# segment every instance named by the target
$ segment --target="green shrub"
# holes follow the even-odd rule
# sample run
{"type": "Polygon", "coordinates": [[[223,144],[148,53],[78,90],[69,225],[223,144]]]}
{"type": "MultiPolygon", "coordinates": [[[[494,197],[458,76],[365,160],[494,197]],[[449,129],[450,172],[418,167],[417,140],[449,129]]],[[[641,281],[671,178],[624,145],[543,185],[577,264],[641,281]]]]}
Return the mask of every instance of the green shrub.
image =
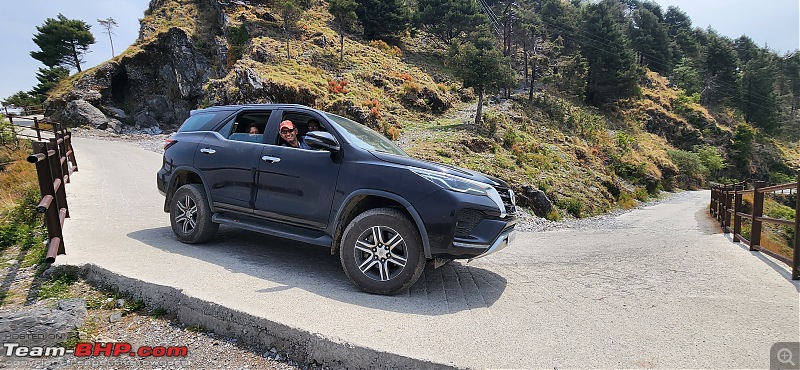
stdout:
{"type": "Polygon", "coordinates": [[[561,220],[561,215],[557,210],[553,209],[552,209],[545,215],[545,219],[549,220],[550,221],[556,221],[556,222],[561,220]]]}
{"type": "Polygon", "coordinates": [[[719,148],[711,145],[698,145],[693,148],[693,152],[696,153],[700,161],[707,171],[706,175],[712,174],[725,168],[726,166],[724,158],[722,156],[719,148]]]}
{"type": "Polygon", "coordinates": [[[242,46],[246,44],[250,39],[250,35],[247,29],[244,23],[238,26],[229,28],[229,34],[228,41],[233,45],[242,46]]]}
{"type": "Polygon", "coordinates": [[[702,186],[708,173],[708,169],[703,164],[700,157],[697,153],[680,150],[667,150],[668,155],[672,161],[679,169],[678,181],[680,186],[687,188],[696,188],[702,186]]]}
{"type": "Polygon", "coordinates": [[[49,280],[43,283],[39,290],[39,297],[42,299],[52,298],[59,299],[64,299],[69,297],[69,287],[77,281],[77,275],[65,273],[51,276],[49,280]]]}
{"type": "Polygon", "coordinates": [[[565,198],[561,203],[561,207],[565,209],[568,213],[577,218],[581,218],[583,213],[583,208],[584,208],[583,204],[580,200],[573,198],[565,198]]]}

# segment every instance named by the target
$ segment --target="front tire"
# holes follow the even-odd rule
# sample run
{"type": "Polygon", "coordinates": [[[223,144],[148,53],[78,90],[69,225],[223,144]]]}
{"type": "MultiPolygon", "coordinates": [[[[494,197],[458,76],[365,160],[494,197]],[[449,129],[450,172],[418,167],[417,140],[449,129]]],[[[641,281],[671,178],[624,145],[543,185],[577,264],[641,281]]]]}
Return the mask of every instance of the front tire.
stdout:
{"type": "Polygon", "coordinates": [[[395,295],[407,290],[420,278],[425,266],[425,262],[420,235],[412,221],[402,212],[388,208],[379,208],[366,211],[353,219],[344,231],[340,248],[340,258],[344,271],[352,283],[366,292],[384,295],[395,295]]]}
{"type": "Polygon", "coordinates": [[[216,233],[220,225],[212,222],[212,213],[202,184],[185,184],[179,188],[171,198],[170,207],[170,219],[173,232],[179,241],[190,244],[202,243],[211,239],[216,233]]]}

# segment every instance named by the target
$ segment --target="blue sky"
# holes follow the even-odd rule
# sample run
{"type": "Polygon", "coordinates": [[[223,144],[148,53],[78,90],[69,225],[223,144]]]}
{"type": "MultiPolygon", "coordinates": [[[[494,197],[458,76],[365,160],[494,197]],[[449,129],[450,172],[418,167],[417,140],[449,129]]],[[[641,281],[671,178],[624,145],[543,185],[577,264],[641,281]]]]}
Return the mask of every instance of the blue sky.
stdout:
{"type": "MultiPolygon", "coordinates": [[[[117,54],[134,42],[138,34],[139,20],[148,6],[149,0],[28,0],[24,1],[6,1],[3,5],[3,30],[0,34],[3,50],[0,60],[0,99],[22,90],[29,91],[36,83],[35,74],[42,64],[28,56],[30,52],[38,49],[31,39],[36,30],[48,17],[55,18],[60,12],[69,18],[80,19],[90,24],[97,41],[85,59],[84,70],[96,65],[112,57],[108,38],[96,20],[112,17],[120,24],[114,31],[114,45],[117,54]]],[[[760,46],[767,46],[780,53],[800,49],[800,0],[656,0],[665,10],[670,5],[677,6],[691,17],[694,26],[706,29],[709,25],[723,35],[734,39],[746,33],[760,46]]]]}

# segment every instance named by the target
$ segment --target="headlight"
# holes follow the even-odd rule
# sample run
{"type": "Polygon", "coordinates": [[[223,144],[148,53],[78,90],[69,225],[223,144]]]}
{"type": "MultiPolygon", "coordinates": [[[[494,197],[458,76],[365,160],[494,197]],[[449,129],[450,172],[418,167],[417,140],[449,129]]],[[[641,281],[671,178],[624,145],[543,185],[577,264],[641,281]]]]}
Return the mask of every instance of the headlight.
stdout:
{"type": "Polygon", "coordinates": [[[499,194],[495,188],[488,184],[439,172],[413,168],[412,171],[418,175],[445,189],[458,192],[481,196],[486,196],[492,200],[497,206],[501,214],[501,217],[506,217],[506,212],[505,207],[499,194]]]}

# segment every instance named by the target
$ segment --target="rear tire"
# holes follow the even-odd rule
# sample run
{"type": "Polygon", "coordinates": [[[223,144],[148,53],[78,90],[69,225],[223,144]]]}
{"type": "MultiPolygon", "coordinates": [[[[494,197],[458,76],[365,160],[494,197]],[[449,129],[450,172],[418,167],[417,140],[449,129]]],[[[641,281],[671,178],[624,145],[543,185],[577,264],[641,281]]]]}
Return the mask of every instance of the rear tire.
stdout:
{"type": "Polygon", "coordinates": [[[185,184],[179,188],[171,198],[170,207],[170,218],[172,229],[178,240],[184,243],[193,244],[202,243],[213,238],[219,228],[219,224],[212,222],[212,213],[202,184],[185,184]]]}
{"type": "Polygon", "coordinates": [[[426,264],[420,235],[414,223],[402,212],[388,208],[379,208],[366,211],[354,218],[344,231],[340,247],[340,258],[344,271],[352,283],[366,292],[384,295],[395,295],[408,290],[420,277],[426,264]]]}

